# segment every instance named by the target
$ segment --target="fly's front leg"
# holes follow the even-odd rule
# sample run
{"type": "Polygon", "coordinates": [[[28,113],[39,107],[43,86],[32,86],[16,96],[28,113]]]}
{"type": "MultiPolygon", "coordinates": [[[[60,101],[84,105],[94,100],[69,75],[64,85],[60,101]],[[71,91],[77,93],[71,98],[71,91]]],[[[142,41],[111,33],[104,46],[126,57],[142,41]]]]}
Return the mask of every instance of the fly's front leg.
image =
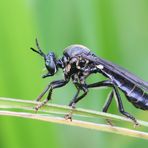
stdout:
{"type": "MultiPolygon", "coordinates": [[[[49,93],[47,97],[46,100],[41,103],[42,103],[37,105],[35,108],[36,111],[44,105],[51,99],[52,91],[53,91],[53,89],[58,88],[63,86],[66,85],[68,83],[68,80],[57,80],[57,81],[54,81],[50,83],[48,86],[49,87],[49,93]]],[[[47,90],[47,89],[46,89],[47,90]]],[[[45,92],[45,91],[44,91],[45,92]]],[[[47,92],[47,91],[46,91],[47,92]]]]}
{"type": "Polygon", "coordinates": [[[36,101],[40,101],[41,99],[49,89],[50,87],[50,83],[41,94],[37,97],[36,101]]]}

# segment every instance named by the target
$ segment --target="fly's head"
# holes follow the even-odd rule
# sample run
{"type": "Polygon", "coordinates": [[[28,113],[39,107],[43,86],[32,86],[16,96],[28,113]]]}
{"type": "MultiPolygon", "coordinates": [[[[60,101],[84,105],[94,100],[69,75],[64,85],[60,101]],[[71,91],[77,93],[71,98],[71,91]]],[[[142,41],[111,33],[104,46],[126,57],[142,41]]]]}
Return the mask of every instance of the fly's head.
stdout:
{"type": "Polygon", "coordinates": [[[36,43],[38,50],[36,50],[33,48],[30,49],[37,53],[44,58],[45,64],[45,66],[48,72],[41,77],[45,78],[51,76],[52,76],[56,73],[58,69],[57,68],[56,58],[54,53],[52,52],[47,53],[49,54],[45,54],[41,49],[38,43],[37,39],[36,38],[36,43]]]}
{"type": "Polygon", "coordinates": [[[44,75],[43,74],[43,78],[47,77],[48,76],[52,76],[57,72],[56,59],[55,54],[53,52],[49,52],[45,57],[44,59],[45,61],[45,66],[48,71],[48,73],[44,75]]]}

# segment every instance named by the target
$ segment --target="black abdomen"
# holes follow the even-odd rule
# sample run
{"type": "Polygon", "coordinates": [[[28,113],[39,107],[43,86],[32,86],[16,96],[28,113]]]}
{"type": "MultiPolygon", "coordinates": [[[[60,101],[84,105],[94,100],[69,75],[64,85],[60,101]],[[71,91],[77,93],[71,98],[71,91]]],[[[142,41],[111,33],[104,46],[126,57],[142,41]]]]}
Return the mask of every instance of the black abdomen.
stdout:
{"type": "Polygon", "coordinates": [[[119,83],[117,84],[121,91],[123,91],[128,100],[137,108],[139,108],[143,110],[148,110],[148,95],[144,90],[140,88],[136,85],[126,80],[122,80],[117,82],[119,83]]]}
{"type": "Polygon", "coordinates": [[[148,110],[148,94],[146,93],[140,88],[134,85],[132,89],[131,90],[126,92],[127,91],[123,91],[125,94],[127,98],[134,106],[143,110],[148,110]]]}
{"type": "Polygon", "coordinates": [[[129,101],[137,108],[139,108],[143,110],[148,110],[148,94],[142,89],[135,84],[124,78],[118,75],[114,74],[114,81],[115,83],[122,92],[124,92],[124,93],[128,100],[129,101]]]}

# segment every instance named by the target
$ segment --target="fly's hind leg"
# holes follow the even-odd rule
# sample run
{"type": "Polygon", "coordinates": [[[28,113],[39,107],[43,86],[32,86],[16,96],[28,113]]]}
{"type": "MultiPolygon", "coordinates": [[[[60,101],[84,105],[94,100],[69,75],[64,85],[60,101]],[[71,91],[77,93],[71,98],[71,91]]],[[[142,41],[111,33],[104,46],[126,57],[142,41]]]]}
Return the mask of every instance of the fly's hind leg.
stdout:
{"type": "Polygon", "coordinates": [[[113,96],[115,95],[117,99],[118,106],[119,112],[125,116],[133,121],[136,126],[140,124],[137,123],[137,121],[132,115],[127,112],[125,112],[122,102],[120,95],[117,88],[116,87],[112,82],[113,81],[107,80],[106,81],[98,82],[99,83],[90,84],[89,83],[88,88],[98,87],[109,86],[113,88],[113,90],[109,96],[109,97],[104,107],[103,108],[103,112],[107,112],[108,109],[111,103],[113,96]]]}
{"type": "Polygon", "coordinates": [[[130,119],[134,122],[135,126],[138,126],[139,125],[136,119],[134,118],[136,117],[134,117],[130,114],[124,110],[124,109],[120,95],[117,88],[115,87],[117,86],[113,86],[114,92],[116,96],[118,105],[119,112],[125,116],[130,119]]]}

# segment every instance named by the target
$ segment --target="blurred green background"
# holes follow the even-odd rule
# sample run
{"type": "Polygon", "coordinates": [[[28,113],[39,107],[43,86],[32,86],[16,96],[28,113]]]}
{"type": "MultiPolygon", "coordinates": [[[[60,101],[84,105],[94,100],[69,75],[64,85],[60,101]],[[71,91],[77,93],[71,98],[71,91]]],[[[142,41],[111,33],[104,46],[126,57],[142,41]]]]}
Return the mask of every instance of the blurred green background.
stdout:
{"type": "MultiPolygon", "coordinates": [[[[147,66],[148,60],[148,1],[144,0],[69,0],[12,0],[14,1],[4,0],[0,2],[0,96],[30,100],[34,100],[49,82],[53,80],[63,78],[61,70],[56,76],[46,79],[41,78],[44,61],[40,57],[32,52],[29,48],[31,47],[35,47],[35,38],[37,37],[41,46],[45,52],[54,51],[58,57],[62,56],[63,49],[70,44],[82,44],[90,48],[93,52],[102,57],[125,67],[145,80],[148,80],[148,70],[147,66]]],[[[114,148],[118,147],[123,148],[132,148],[147,147],[148,141],[112,134],[79,128],[42,122],[34,120],[11,117],[0,117],[0,148],[42,148],[46,147],[53,148],[79,148],[83,147],[88,148],[107,147],[114,148]]],[[[96,110],[101,110],[109,89],[91,90],[85,99],[78,103],[78,107],[86,108],[96,110]]],[[[62,104],[68,104],[74,94],[74,87],[70,82],[68,85],[62,88],[55,90],[53,94],[53,103],[62,104]]],[[[147,112],[134,108],[122,94],[125,109],[135,116],[136,118],[148,121],[147,112]]],[[[113,102],[109,111],[113,113],[119,114],[117,110],[115,102],[113,102]]],[[[99,75],[93,76],[87,81],[92,82],[102,79],[102,76],[99,75]]],[[[120,124],[127,126],[124,122],[120,124]]]]}

